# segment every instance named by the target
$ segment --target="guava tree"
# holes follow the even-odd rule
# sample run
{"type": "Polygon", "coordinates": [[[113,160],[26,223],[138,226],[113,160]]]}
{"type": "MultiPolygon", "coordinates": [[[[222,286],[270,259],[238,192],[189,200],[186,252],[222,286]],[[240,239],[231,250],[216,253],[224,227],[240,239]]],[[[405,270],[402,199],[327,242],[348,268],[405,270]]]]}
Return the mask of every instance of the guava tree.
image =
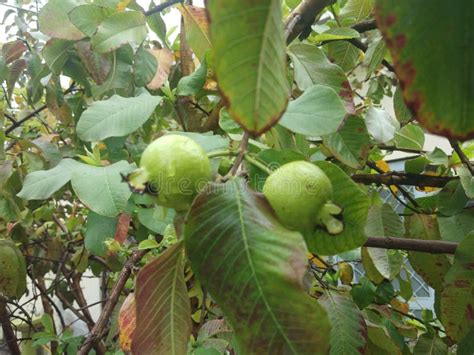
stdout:
{"type": "Polygon", "coordinates": [[[39,346],[55,354],[310,354],[471,354],[474,348],[474,164],[474,38],[472,2],[361,0],[207,0],[205,9],[187,1],[81,0],[17,1],[1,2],[8,41],[1,46],[0,223],[0,321],[9,351],[18,355],[39,346]],[[434,307],[414,314],[412,267],[434,291],[434,307]],[[82,287],[91,275],[100,279],[100,317],[94,318],[82,287]],[[453,154],[438,148],[423,150],[428,132],[448,138],[453,154]],[[69,310],[90,330],[86,336],[75,336],[62,311],[69,310]],[[399,152],[408,153],[403,170],[394,172],[386,161],[399,152]],[[182,17],[180,29],[168,26],[161,16],[176,8],[182,17]],[[397,208],[380,197],[389,195],[399,204],[397,208]],[[363,264],[363,275],[354,276],[354,266],[363,264]]]}

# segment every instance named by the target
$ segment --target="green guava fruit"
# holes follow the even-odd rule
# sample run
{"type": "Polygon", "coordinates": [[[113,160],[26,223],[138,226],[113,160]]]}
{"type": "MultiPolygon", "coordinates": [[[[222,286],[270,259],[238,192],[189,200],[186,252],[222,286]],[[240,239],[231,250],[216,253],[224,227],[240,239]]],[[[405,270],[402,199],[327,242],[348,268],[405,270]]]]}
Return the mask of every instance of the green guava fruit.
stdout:
{"type": "Polygon", "coordinates": [[[15,243],[9,240],[0,239],[0,293],[7,297],[20,298],[26,290],[26,266],[24,258],[20,250],[16,247],[15,243]]]}
{"type": "Polygon", "coordinates": [[[148,192],[157,196],[157,203],[165,207],[173,208],[178,211],[187,210],[197,193],[207,184],[211,176],[211,167],[210,162],[204,150],[192,139],[182,135],[169,134],[161,137],[152,142],[143,152],[140,163],[140,168],[128,176],[128,181],[131,187],[137,192],[148,192]]]}
{"type": "Polygon", "coordinates": [[[333,191],[331,182],[322,170],[313,164],[305,161],[295,161],[283,165],[273,172],[267,179],[263,187],[263,193],[269,202],[276,214],[280,222],[288,229],[301,231],[303,233],[308,233],[314,230],[316,226],[324,227],[331,234],[337,234],[343,231],[343,223],[333,216],[341,214],[341,209],[330,201],[333,191]]]}

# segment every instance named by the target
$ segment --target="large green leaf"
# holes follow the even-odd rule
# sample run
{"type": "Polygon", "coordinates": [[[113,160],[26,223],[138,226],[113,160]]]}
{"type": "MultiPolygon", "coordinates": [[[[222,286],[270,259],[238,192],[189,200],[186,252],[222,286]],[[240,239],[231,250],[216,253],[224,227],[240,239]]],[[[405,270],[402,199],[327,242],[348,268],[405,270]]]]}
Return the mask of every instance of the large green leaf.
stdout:
{"type": "Polygon", "coordinates": [[[321,228],[317,228],[313,234],[306,237],[308,248],[311,252],[317,253],[323,255],[333,255],[357,248],[363,245],[367,239],[364,229],[367,218],[369,205],[368,197],[351,179],[345,172],[334,164],[327,162],[315,162],[314,164],[321,168],[330,179],[333,187],[333,196],[332,201],[343,209],[342,218],[344,225],[344,229],[342,233],[335,235],[331,235],[321,228]]]}
{"type": "Polygon", "coordinates": [[[365,18],[370,15],[373,10],[374,0],[348,0],[342,9],[340,14],[342,17],[351,19],[354,23],[359,22],[365,18]]]}
{"type": "Polygon", "coordinates": [[[341,128],[335,133],[323,137],[323,143],[338,160],[352,168],[359,169],[363,167],[369,151],[370,149],[370,138],[367,131],[364,120],[355,116],[349,116],[346,120],[341,128]]]}
{"type": "Polygon", "coordinates": [[[93,49],[99,53],[105,53],[110,52],[126,44],[136,46],[142,43],[146,37],[147,33],[146,23],[146,19],[143,13],[136,11],[127,11],[116,13],[105,19],[99,26],[97,30],[91,38],[91,44],[93,49]]]}
{"type": "Polygon", "coordinates": [[[103,21],[114,12],[112,9],[96,5],[97,4],[87,4],[85,5],[77,6],[69,12],[69,18],[72,23],[80,30],[88,36],[91,37],[95,32],[100,23],[103,21]]]}
{"type": "Polygon", "coordinates": [[[471,209],[466,209],[461,212],[449,217],[438,216],[439,227],[440,231],[441,237],[444,240],[455,242],[461,242],[469,232],[474,231],[474,209],[470,208],[471,209]]]}
{"type": "Polygon", "coordinates": [[[474,232],[471,232],[460,244],[457,249],[455,255],[454,263],[452,267],[446,275],[443,291],[441,295],[441,319],[450,338],[456,341],[462,340],[474,326],[474,232]]]}
{"type": "Polygon", "coordinates": [[[138,208],[138,218],[141,224],[142,224],[149,229],[154,232],[163,235],[167,226],[173,223],[173,219],[175,215],[175,211],[173,209],[169,209],[159,206],[152,208],[138,208]]]}
{"type": "MultiPolygon", "coordinates": [[[[409,259],[410,263],[416,272],[432,287],[436,290],[442,290],[444,277],[451,266],[451,263],[446,255],[439,255],[417,252],[409,252],[409,259]]],[[[411,239],[430,240],[441,240],[438,224],[436,216],[417,214],[405,217],[406,236],[411,239]]]]}
{"type": "Polygon", "coordinates": [[[96,167],[82,164],[80,168],[74,170],[72,174],[71,184],[80,201],[91,210],[101,215],[105,216],[114,217],[124,210],[131,193],[127,183],[123,182],[120,174],[126,174],[135,168],[135,164],[130,164],[125,161],[121,161],[112,165],[104,167],[96,167]]]}
{"type": "Polygon", "coordinates": [[[107,248],[104,242],[108,239],[113,239],[117,229],[118,221],[117,217],[110,217],[102,216],[90,210],[87,217],[84,243],[85,247],[91,254],[99,256],[106,256],[107,248]]]}
{"type": "Polygon", "coordinates": [[[462,187],[464,188],[466,195],[470,198],[474,198],[474,177],[470,172],[467,167],[463,166],[458,170],[458,172],[462,187]]]}
{"type": "Polygon", "coordinates": [[[118,137],[125,136],[133,132],[142,126],[151,115],[156,107],[161,101],[161,97],[147,94],[143,94],[137,97],[126,98],[116,95],[106,100],[94,102],[81,116],[77,125],[77,133],[80,138],[85,141],[99,141],[109,137],[118,137]]]}
{"type": "Polygon", "coordinates": [[[367,128],[368,132],[374,137],[374,139],[380,143],[386,143],[393,139],[396,131],[400,126],[397,120],[392,118],[386,111],[380,108],[371,107],[367,112],[367,115],[365,121],[367,128]]]}
{"type": "Polygon", "coordinates": [[[68,52],[74,44],[74,42],[66,40],[58,39],[50,39],[46,44],[43,49],[43,57],[51,71],[52,72],[57,75],[59,75],[64,65],[68,59],[68,52]]]}
{"type": "Polygon", "coordinates": [[[323,85],[328,86],[335,90],[339,95],[347,99],[352,99],[352,95],[349,84],[343,70],[338,66],[330,62],[323,50],[314,45],[303,43],[294,43],[288,49],[288,53],[293,63],[294,71],[294,78],[299,88],[303,91],[313,85],[323,85]]]}
{"type": "Polygon", "coordinates": [[[327,45],[331,59],[346,72],[351,71],[355,66],[359,57],[360,50],[356,47],[350,43],[345,41],[334,41],[327,44],[327,45]]]}
{"type": "Polygon", "coordinates": [[[42,8],[38,17],[40,31],[54,38],[57,38],[71,40],[78,40],[85,37],[85,34],[72,24],[69,19],[68,14],[75,7],[84,3],[82,1],[72,0],[49,0],[42,8]]]}
{"type": "Polygon", "coordinates": [[[186,355],[189,338],[191,334],[191,309],[183,273],[183,243],[179,242],[168,248],[165,252],[142,268],[138,274],[136,281],[136,291],[135,295],[136,305],[136,327],[132,341],[132,348],[133,354],[178,355],[186,355]]]}
{"type": "Polygon", "coordinates": [[[328,349],[329,324],[324,309],[303,291],[303,279],[306,262],[306,248],[302,237],[299,233],[286,230],[279,224],[267,202],[263,197],[249,190],[243,179],[233,179],[225,184],[212,184],[195,199],[185,226],[185,241],[186,249],[193,271],[221,308],[235,332],[239,353],[248,354],[272,353],[273,354],[296,353],[326,354],[328,349]]]}
{"type": "Polygon", "coordinates": [[[281,2],[277,0],[265,0],[242,3],[238,0],[223,1],[219,0],[211,0],[206,3],[210,17],[210,31],[213,47],[215,71],[220,89],[228,101],[230,115],[248,131],[255,135],[263,133],[278,121],[287,104],[289,89],[286,73],[286,58],[281,7],[281,2]]]}
{"type": "MultiPolygon", "coordinates": [[[[404,234],[404,228],[399,216],[393,209],[391,205],[387,204],[383,204],[382,206],[376,205],[370,207],[367,222],[365,229],[367,236],[372,237],[402,237],[404,234]]],[[[375,268],[383,278],[391,280],[397,276],[400,271],[403,264],[403,255],[397,250],[392,250],[376,248],[367,248],[367,253],[371,260],[375,268]]]]}
{"type": "Polygon", "coordinates": [[[201,61],[203,60],[207,49],[211,47],[211,42],[209,36],[209,26],[205,8],[187,5],[183,5],[178,8],[182,15],[184,20],[186,33],[186,38],[190,46],[197,58],[201,61]]]}
{"type": "Polygon", "coordinates": [[[474,30],[472,26],[474,9],[474,5],[471,0],[459,0],[455,6],[447,6],[443,0],[432,0],[428,9],[425,1],[403,1],[379,0],[376,7],[377,23],[382,32],[393,59],[397,75],[400,81],[406,103],[416,115],[416,119],[431,132],[450,137],[462,139],[474,138],[474,102],[473,98],[474,86],[474,75],[472,70],[474,55],[471,46],[474,40],[474,30]],[[441,18],[443,19],[443,26],[438,25],[441,18]]]}
{"type": "Polygon", "coordinates": [[[24,181],[22,190],[18,193],[18,197],[30,200],[39,200],[48,199],[52,194],[58,190],[68,182],[70,181],[74,169],[81,164],[71,159],[63,159],[57,166],[52,169],[48,170],[35,171],[27,175],[24,181]]]}
{"type": "Polygon", "coordinates": [[[328,87],[320,85],[315,85],[307,89],[300,97],[295,100],[290,102],[286,111],[278,123],[293,132],[309,136],[320,136],[335,133],[343,121],[346,111],[342,101],[334,90],[328,87]]]}
{"type": "Polygon", "coordinates": [[[345,355],[352,354],[354,355],[364,353],[366,347],[367,337],[367,328],[363,316],[355,303],[349,297],[333,292],[326,292],[319,300],[327,312],[331,326],[330,339],[330,350],[329,354],[334,355],[345,355]]]}
{"type": "Polygon", "coordinates": [[[434,334],[424,333],[426,334],[421,335],[418,340],[414,348],[414,354],[419,355],[444,355],[449,354],[447,344],[440,338],[434,334]]]}

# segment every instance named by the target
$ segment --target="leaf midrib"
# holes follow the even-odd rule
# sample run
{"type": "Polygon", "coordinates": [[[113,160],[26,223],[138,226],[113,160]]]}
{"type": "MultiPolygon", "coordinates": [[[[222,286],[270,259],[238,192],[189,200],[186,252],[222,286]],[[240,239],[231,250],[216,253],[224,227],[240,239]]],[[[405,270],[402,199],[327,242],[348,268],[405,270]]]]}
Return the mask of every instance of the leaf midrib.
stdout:
{"type": "MultiPolygon", "coordinates": [[[[264,303],[265,307],[269,313],[278,330],[289,347],[294,354],[298,354],[297,353],[274,314],[268,303],[268,302],[264,294],[256,273],[254,265],[250,254],[250,250],[247,238],[245,223],[243,216],[242,203],[240,193],[238,186],[235,190],[236,194],[236,198],[239,216],[239,222],[241,230],[242,237],[244,244],[246,257],[248,262],[259,293],[264,303]]],[[[235,187],[236,182],[233,182],[235,187]]]]}

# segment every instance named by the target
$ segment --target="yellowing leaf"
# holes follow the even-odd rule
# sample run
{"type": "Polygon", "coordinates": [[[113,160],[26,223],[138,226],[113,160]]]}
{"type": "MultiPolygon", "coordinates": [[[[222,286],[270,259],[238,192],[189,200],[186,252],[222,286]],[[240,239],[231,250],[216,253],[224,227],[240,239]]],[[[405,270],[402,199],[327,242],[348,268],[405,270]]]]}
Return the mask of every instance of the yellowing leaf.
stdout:
{"type": "Polygon", "coordinates": [[[186,38],[191,48],[199,60],[203,59],[207,49],[211,47],[211,42],[209,36],[209,25],[205,8],[187,5],[177,7],[182,14],[184,21],[186,33],[186,38]]]}
{"type": "Polygon", "coordinates": [[[118,318],[119,334],[119,340],[121,349],[126,352],[130,352],[133,335],[135,331],[136,327],[136,310],[135,297],[133,293],[130,293],[126,298],[121,307],[118,318]]]}
{"type": "Polygon", "coordinates": [[[147,85],[147,89],[148,88],[152,90],[160,88],[164,84],[168,78],[170,71],[174,58],[173,52],[167,49],[149,49],[149,52],[156,57],[157,63],[157,70],[154,77],[152,79],[147,85]]]}
{"type": "Polygon", "coordinates": [[[118,12],[123,12],[129,4],[131,0],[124,0],[120,1],[117,5],[116,8],[118,12]]]}

